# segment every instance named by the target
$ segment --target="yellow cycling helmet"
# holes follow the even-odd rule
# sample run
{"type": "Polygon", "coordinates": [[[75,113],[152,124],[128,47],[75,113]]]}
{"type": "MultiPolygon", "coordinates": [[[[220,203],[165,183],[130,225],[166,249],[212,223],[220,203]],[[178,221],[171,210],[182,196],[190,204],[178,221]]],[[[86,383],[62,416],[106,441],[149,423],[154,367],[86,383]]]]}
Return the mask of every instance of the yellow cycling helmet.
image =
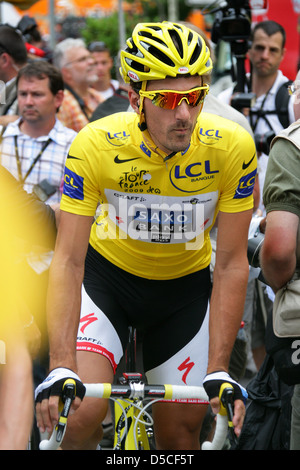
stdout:
{"type": "Polygon", "coordinates": [[[132,37],[127,40],[127,48],[121,52],[121,66],[120,71],[125,83],[134,82],[138,82],[163,79],[167,77],[174,77],[185,74],[196,75],[201,75],[208,74],[212,68],[212,63],[209,50],[201,36],[192,30],[181,24],[166,21],[159,23],[141,23],[137,24],[132,33],[132,37]]]}

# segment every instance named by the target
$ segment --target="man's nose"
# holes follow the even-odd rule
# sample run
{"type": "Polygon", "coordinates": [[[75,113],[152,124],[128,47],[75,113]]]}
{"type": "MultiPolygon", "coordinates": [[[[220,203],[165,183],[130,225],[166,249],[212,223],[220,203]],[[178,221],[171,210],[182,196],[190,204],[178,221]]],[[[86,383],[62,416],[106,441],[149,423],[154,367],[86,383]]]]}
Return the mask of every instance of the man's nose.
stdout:
{"type": "Polygon", "coordinates": [[[269,57],[269,50],[267,47],[263,49],[262,53],[262,57],[266,59],[269,57]]]}
{"type": "Polygon", "coordinates": [[[25,98],[25,104],[28,105],[32,105],[34,101],[33,97],[31,93],[28,93],[25,98]]]}
{"type": "Polygon", "coordinates": [[[187,98],[183,98],[178,106],[177,105],[176,112],[176,118],[179,119],[188,119],[190,116],[190,107],[188,103],[187,98]]]}

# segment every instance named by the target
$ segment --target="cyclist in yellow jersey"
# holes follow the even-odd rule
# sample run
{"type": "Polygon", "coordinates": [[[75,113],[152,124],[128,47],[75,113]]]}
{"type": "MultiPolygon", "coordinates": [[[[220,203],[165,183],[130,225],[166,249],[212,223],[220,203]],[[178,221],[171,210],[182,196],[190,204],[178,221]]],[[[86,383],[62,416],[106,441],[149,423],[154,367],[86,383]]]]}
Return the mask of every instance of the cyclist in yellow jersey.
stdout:
{"type": "MultiPolygon", "coordinates": [[[[201,385],[205,387],[214,411],[218,409],[218,391],[223,381],[230,381],[234,387],[234,422],[236,434],[240,433],[244,415],[243,390],[228,374],[228,361],[241,322],[248,277],[247,240],[253,205],[252,193],[256,174],[256,157],[254,143],[248,132],[233,122],[201,111],[209,87],[202,79],[212,68],[209,52],[202,38],[184,25],[164,22],[137,25],[121,56],[121,71],[126,82],[130,83],[129,100],[135,113],[118,113],[87,125],[73,141],[66,164],[59,231],[50,276],[48,311],[51,374],[36,390],[38,423],[42,431],[51,428],[57,420],[57,404],[62,382],[68,377],[76,378],[78,395],[74,402],[75,414],[70,418],[64,448],[94,449],[102,436],[99,426],[106,413],[106,402],[94,403],[92,398],[81,401],[84,394],[82,382],[113,382],[114,373],[126,345],[128,326],[133,325],[142,331],[144,366],[149,382],[201,385]],[[209,268],[211,252],[209,233],[218,216],[218,237],[213,282],[211,287],[209,268]]],[[[199,435],[206,408],[191,404],[157,403],[154,409],[156,444],[159,449],[198,449],[199,435]]]]}

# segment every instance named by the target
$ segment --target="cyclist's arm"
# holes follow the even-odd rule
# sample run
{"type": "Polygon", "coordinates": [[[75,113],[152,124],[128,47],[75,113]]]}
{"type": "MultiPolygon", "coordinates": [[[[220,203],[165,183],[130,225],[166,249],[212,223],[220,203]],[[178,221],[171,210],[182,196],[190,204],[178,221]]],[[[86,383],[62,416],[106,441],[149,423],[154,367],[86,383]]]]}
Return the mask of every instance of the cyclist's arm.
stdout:
{"type": "Polygon", "coordinates": [[[54,255],[50,270],[47,306],[47,316],[49,336],[50,358],[50,370],[59,367],[69,368],[76,372],[77,368],[75,358],[77,331],[79,322],[81,299],[81,288],[84,270],[84,263],[88,244],[91,225],[93,221],[93,217],[89,217],[77,215],[61,211],[59,227],[54,255]]]}
{"type": "MultiPolygon", "coordinates": [[[[76,340],[79,321],[81,300],[81,288],[84,270],[84,263],[88,244],[91,225],[93,221],[93,217],[75,215],[61,211],[56,247],[50,270],[47,305],[47,317],[49,338],[50,370],[62,368],[77,372],[76,357],[76,340]]],[[[37,403],[36,410],[37,423],[42,433],[45,429],[50,432],[58,420],[58,405],[59,399],[56,395],[37,403]]],[[[80,399],[76,397],[72,405],[75,410],[80,405],[80,399]]]]}
{"type": "Polygon", "coordinates": [[[297,236],[299,221],[299,217],[295,214],[291,212],[281,211],[273,211],[268,213],[264,241],[261,251],[261,264],[264,276],[266,280],[271,286],[276,291],[288,282],[293,275],[296,267],[296,258],[297,236]]]}
{"type": "MultiPolygon", "coordinates": [[[[237,213],[228,213],[220,212],[218,218],[218,235],[211,302],[210,307],[210,341],[209,352],[208,373],[219,371],[228,371],[230,357],[237,333],[240,327],[244,306],[249,270],[247,255],[248,231],[252,213],[251,209],[246,211],[237,213]]],[[[244,411],[242,406],[240,411],[234,421],[238,432],[240,420],[243,416],[244,411]]],[[[218,406],[219,402],[218,397],[211,402],[213,407],[218,406]]],[[[242,402],[235,406],[235,412],[242,402]]]]}

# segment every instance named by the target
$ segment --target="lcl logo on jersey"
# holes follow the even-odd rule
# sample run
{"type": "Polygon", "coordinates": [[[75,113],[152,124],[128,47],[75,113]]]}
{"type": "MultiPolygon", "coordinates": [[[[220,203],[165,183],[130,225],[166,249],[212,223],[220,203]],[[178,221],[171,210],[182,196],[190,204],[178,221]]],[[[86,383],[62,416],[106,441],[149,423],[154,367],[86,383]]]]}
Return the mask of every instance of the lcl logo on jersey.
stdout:
{"type": "Polygon", "coordinates": [[[241,199],[250,196],[253,192],[255,181],[257,171],[255,169],[254,171],[240,178],[239,183],[234,196],[234,199],[241,199]]]}
{"type": "Polygon", "coordinates": [[[124,131],[120,131],[120,132],[113,133],[107,132],[106,134],[106,138],[107,140],[111,145],[119,147],[124,145],[130,136],[130,134],[128,134],[124,131]]]}
{"type": "Polygon", "coordinates": [[[83,188],[84,184],[84,178],[78,175],[77,174],[66,167],[65,166],[64,182],[63,189],[63,193],[73,199],[83,200],[84,198],[84,192],[83,188]]]}
{"type": "Polygon", "coordinates": [[[170,171],[170,180],[174,187],[180,191],[193,193],[194,192],[203,190],[212,184],[216,175],[220,172],[213,168],[210,161],[208,160],[202,162],[195,162],[185,166],[175,164],[170,171]]]}
{"type": "Polygon", "coordinates": [[[221,134],[220,135],[220,130],[216,129],[205,129],[201,127],[199,130],[199,140],[203,143],[207,145],[213,145],[220,141],[223,138],[221,134]]]}

